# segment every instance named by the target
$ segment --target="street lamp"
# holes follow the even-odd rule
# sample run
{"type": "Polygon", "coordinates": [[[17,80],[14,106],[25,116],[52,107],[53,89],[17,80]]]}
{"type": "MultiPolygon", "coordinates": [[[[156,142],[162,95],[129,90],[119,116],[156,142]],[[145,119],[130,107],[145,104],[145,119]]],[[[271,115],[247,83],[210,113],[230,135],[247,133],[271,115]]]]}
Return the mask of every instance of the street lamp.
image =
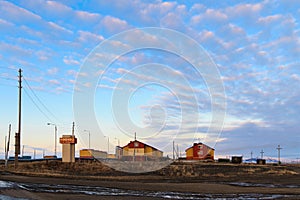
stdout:
{"type": "Polygon", "coordinates": [[[57,125],[52,123],[47,123],[47,125],[51,125],[55,126],[55,157],[57,154],[57,125]]]}
{"type": "Polygon", "coordinates": [[[90,131],[88,130],[84,130],[84,132],[88,132],[89,139],[88,140],[88,146],[90,150],[90,131]]]}
{"type": "Polygon", "coordinates": [[[107,154],[109,154],[109,137],[107,136],[103,136],[106,137],[107,137],[108,141],[107,146],[107,154]]]}

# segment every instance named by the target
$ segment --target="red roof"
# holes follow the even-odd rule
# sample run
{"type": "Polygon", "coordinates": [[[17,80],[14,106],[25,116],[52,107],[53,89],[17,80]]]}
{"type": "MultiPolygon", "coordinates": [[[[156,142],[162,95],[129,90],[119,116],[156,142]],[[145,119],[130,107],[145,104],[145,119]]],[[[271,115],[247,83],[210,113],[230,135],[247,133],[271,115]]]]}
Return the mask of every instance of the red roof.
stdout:
{"type": "Polygon", "coordinates": [[[214,150],[216,149],[209,147],[209,146],[204,144],[200,142],[198,143],[194,143],[192,147],[187,148],[185,151],[187,151],[189,149],[194,147],[195,146],[200,145],[204,145],[208,148],[214,150]]]}
{"type": "Polygon", "coordinates": [[[133,140],[135,141],[130,141],[127,145],[123,146],[122,149],[128,146],[130,148],[145,148],[146,146],[151,148],[157,151],[161,151],[156,148],[146,144],[137,140],[133,140]]]}

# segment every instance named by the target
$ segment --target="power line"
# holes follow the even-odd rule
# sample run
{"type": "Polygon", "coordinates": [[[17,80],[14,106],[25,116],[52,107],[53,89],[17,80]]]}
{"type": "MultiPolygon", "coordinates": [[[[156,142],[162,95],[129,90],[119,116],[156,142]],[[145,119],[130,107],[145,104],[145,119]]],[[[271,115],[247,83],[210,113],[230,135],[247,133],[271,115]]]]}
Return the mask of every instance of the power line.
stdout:
{"type": "Polygon", "coordinates": [[[58,121],[60,121],[45,105],[36,94],[32,88],[30,86],[26,79],[23,77],[23,79],[26,85],[30,90],[37,100],[42,106],[52,117],[58,121]]]}
{"type": "Polygon", "coordinates": [[[49,121],[52,121],[48,115],[40,108],[30,95],[24,87],[23,89],[25,93],[36,107],[49,121]]]}
{"type": "Polygon", "coordinates": [[[5,80],[9,80],[16,81],[17,79],[16,78],[12,78],[8,77],[2,75],[2,77],[0,74],[0,78],[5,80]]]}

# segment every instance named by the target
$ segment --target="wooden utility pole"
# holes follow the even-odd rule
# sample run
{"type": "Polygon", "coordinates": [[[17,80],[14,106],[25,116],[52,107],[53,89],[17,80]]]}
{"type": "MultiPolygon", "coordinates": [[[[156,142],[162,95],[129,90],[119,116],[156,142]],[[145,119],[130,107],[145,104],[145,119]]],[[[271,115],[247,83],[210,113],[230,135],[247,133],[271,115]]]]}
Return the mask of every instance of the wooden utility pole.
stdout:
{"type": "Polygon", "coordinates": [[[179,147],[177,143],[177,149],[176,156],[178,160],[179,157],[179,147]]]}
{"type": "Polygon", "coordinates": [[[136,147],[135,143],[136,145],[136,131],[134,134],[134,140],[133,144],[134,148],[133,157],[133,161],[137,160],[136,159],[135,156],[136,158],[136,150],[135,145],[136,147]]]}
{"type": "Polygon", "coordinates": [[[175,143],[173,139],[173,149],[172,147],[173,153],[173,162],[175,159],[175,143]]]}
{"type": "Polygon", "coordinates": [[[18,166],[18,156],[20,153],[20,144],[21,128],[21,104],[22,100],[21,96],[22,88],[22,71],[23,70],[19,69],[19,74],[18,78],[19,86],[19,105],[18,122],[18,131],[15,136],[15,170],[18,166]]]}
{"type": "Polygon", "coordinates": [[[7,143],[7,136],[5,136],[5,140],[4,144],[5,142],[4,147],[4,154],[6,157],[7,145],[6,147],[7,143]]]}
{"type": "Polygon", "coordinates": [[[73,121],[72,126],[72,136],[74,136],[74,135],[75,121],[74,123],[73,121]]]}
{"type": "Polygon", "coordinates": [[[7,143],[5,151],[5,167],[7,167],[8,163],[9,148],[10,144],[10,138],[11,128],[11,124],[9,124],[9,131],[8,136],[7,143]]]}

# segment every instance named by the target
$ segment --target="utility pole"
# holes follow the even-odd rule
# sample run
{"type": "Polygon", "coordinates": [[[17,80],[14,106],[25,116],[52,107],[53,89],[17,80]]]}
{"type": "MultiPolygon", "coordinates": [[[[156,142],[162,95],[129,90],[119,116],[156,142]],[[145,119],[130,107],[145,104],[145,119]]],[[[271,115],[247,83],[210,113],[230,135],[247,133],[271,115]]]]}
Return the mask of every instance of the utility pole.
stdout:
{"type": "Polygon", "coordinates": [[[47,125],[53,125],[54,127],[54,131],[55,135],[54,133],[55,137],[55,141],[54,139],[55,144],[54,147],[55,145],[54,152],[55,154],[53,155],[57,156],[57,125],[52,123],[47,123],[47,125]]]}
{"type": "Polygon", "coordinates": [[[92,149],[90,147],[90,130],[84,130],[84,132],[88,132],[88,149],[92,149]]]}
{"type": "Polygon", "coordinates": [[[110,144],[109,140],[109,136],[107,136],[108,140],[108,155],[109,153],[109,145],[110,147],[109,143],[110,144]]]}
{"type": "Polygon", "coordinates": [[[19,74],[18,78],[19,86],[19,105],[18,122],[18,131],[15,136],[15,169],[17,169],[18,165],[18,156],[20,153],[20,145],[21,129],[21,104],[22,100],[21,96],[22,88],[22,70],[20,69],[18,70],[19,74]]]}
{"type": "Polygon", "coordinates": [[[7,136],[5,136],[5,140],[4,144],[5,142],[4,147],[4,154],[6,157],[7,145],[6,147],[7,143],[7,136]]]}
{"type": "Polygon", "coordinates": [[[173,139],[173,162],[175,159],[175,151],[174,153],[175,149],[175,143],[173,139]]]}
{"type": "Polygon", "coordinates": [[[118,142],[118,146],[120,146],[120,139],[119,139],[115,137],[115,140],[119,141],[118,142]]]}
{"type": "Polygon", "coordinates": [[[280,150],[282,149],[279,144],[277,148],[278,152],[278,164],[281,164],[280,159],[280,150]]]}
{"type": "Polygon", "coordinates": [[[261,159],[263,159],[263,155],[264,153],[263,148],[260,153],[261,153],[261,159]]]}
{"type": "Polygon", "coordinates": [[[179,159],[179,148],[177,143],[177,149],[176,156],[177,154],[177,159],[179,159]]]}
{"type": "Polygon", "coordinates": [[[73,122],[72,125],[72,136],[74,136],[74,132],[75,122],[73,122]]]}
{"type": "Polygon", "coordinates": [[[253,152],[251,150],[251,161],[253,157],[253,152]]]}
{"type": "MultiPolygon", "coordinates": [[[[55,156],[58,156],[57,155],[57,127],[55,124],[55,156]]],[[[58,157],[56,157],[56,158],[57,158],[58,157]]]]}
{"type": "Polygon", "coordinates": [[[24,148],[25,144],[24,146],[23,144],[22,149],[21,157],[23,157],[24,153],[24,148]]]}
{"type": "Polygon", "coordinates": [[[8,136],[7,143],[5,151],[5,167],[7,167],[8,163],[9,148],[10,142],[10,138],[11,128],[11,124],[9,124],[9,131],[8,136]]]}
{"type": "Polygon", "coordinates": [[[133,144],[134,148],[133,157],[133,161],[137,160],[136,159],[135,156],[136,158],[136,150],[135,145],[136,147],[135,143],[136,145],[136,131],[134,134],[134,140],[133,144]]]}

